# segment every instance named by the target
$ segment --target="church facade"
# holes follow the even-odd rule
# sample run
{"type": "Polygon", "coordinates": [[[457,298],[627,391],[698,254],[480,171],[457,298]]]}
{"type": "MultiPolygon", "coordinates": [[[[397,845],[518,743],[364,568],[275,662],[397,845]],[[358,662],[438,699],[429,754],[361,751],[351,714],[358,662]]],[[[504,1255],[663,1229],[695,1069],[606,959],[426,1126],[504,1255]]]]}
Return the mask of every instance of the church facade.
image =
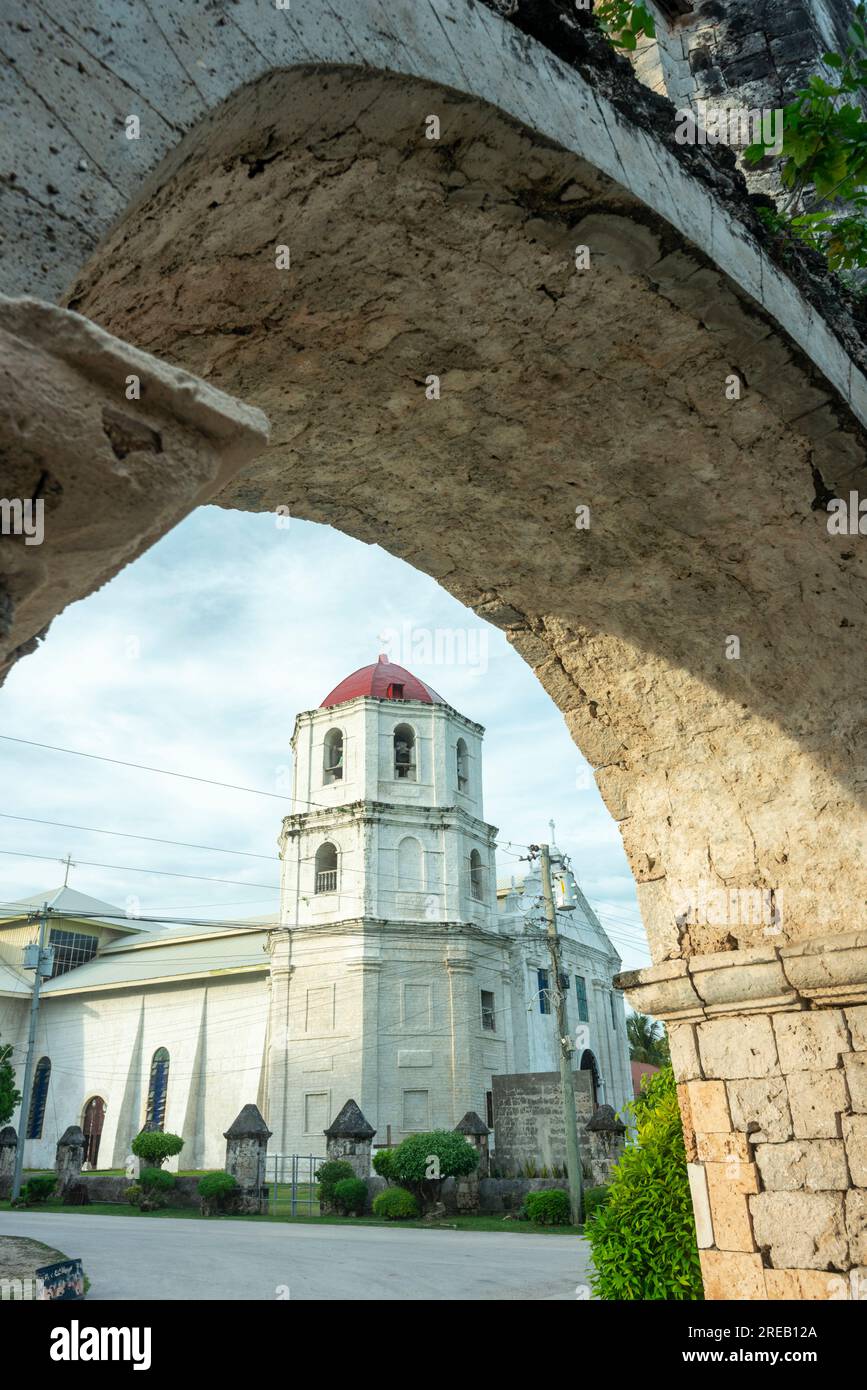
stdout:
{"type": "MultiPolygon", "coordinates": [[[[57,1138],[70,1123],[83,1125],[93,1167],[122,1166],[134,1135],[147,1123],[184,1135],[181,1168],[222,1167],[225,1130],[244,1104],[255,1100],[270,1125],[272,1153],[324,1154],[323,1131],[351,1096],[384,1142],[433,1128],[451,1128],[471,1109],[493,1126],[492,1075],[557,1070],[558,1058],[539,866],[508,888],[496,888],[496,829],[483,819],[482,730],[409,672],[382,657],[337,685],[318,708],[298,715],[293,736],[292,810],[280,828],[281,896],[278,918],[235,923],[147,927],[68,887],[48,895],[55,973],[44,983],[24,1161],[35,1168],[52,1165],[57,1138]]],[[[574,1064],[589,1070],[596,1099],[621,1109],[632,1093],[623,1001],[611,984],[620,959],[557,849],[551,849],[560,902],[561,974],[570,1032],[580,1036],[574,1064]]],[[[19,1086],[23,1071],[33,974],[23,969],[23,949],[36,935],[31,916],[47,896],[37,895],[0,920],[0,1041],[13,1044],[19,1086]]]]}

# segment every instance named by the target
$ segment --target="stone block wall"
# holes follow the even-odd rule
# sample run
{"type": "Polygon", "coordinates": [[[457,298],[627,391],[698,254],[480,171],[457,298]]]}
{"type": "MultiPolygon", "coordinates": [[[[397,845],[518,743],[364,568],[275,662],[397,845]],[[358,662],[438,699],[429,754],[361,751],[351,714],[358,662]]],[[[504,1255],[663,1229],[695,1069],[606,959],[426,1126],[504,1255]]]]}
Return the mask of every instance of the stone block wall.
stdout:
{"type": "MultiPolygon", "coordinates": [[[[541,1167],[565,1166],[566,1154],[559,1072],[539,1072],[492,1076],[495,1148],[491,1163],[495,1173],[519,1176],[525,1162],[531,1162],[541,1167]]],[[[573,1072],[580,1149],[584,1168],[589,1171],[591,1154],[585,1128],[593,1113],[592,1085],[589,1071],[573,1072]]]]}

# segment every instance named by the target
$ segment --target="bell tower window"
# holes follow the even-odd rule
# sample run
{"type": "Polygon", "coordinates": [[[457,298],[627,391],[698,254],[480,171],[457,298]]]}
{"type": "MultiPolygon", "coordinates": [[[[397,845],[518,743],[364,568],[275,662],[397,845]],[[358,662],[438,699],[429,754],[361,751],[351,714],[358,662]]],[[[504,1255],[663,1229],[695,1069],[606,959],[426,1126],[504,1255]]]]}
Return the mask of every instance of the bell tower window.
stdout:
{"type": "Polygon", "coordinates": [[[459,792],[467,792],[469,784],[468,750],[465,741],[461,738],[457,740],[456,751],[456,766],[457,788],[459,792]]]}
{"type": "Polygon", "coordinates": [[[323,754],[323,780],[325,785],[341,780],[343,776],[343,732],[338,729],[332,729],[325,735],[323,754]]]}
{"type": "Polygon", "coordinates": [[[471,896],[478,901],[484,901],[484,874],[481,856],[478,850],[473,849],[470,856],[470,882],[471,896]]]}
{"type": "Polygon", "coordinates": [[[412,729],[407,725],[399,725],[394,730],[393,741],[394,763],[394,774],[395,780],[416,781],[416,762],[415,735],[412,729]]]}
{"type": "Polygon", "coordinates": [[[336,846],[330,842],[324,842],[317,850],[315,858],[315,894],[333,893],[337,891],[338,879],[338,858],[336,846]]]}

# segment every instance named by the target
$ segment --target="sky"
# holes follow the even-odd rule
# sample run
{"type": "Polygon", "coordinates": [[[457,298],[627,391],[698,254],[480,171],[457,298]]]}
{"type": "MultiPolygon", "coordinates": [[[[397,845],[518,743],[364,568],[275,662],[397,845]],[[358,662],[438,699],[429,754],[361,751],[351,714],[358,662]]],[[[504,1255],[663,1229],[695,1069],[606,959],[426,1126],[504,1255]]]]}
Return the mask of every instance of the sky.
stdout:
{"type": "Polygon", "coordinates": [[[433,580],[384,551],[312,522],[206,507],[198,510],[97,593],[71,606],[55,620],[41,649],[17,663],[0,693],[0,902],[28,897],[63,883],[63,859],[71,853],[70,885],[138,916],[226,918],[262,916],[277,910],[277,836],[291,787],[291,736],[296,712],[316,707],[339,680],[384,652],[431,685],[462,714],[484,725],[484,815],[516,849],[498,851],[498,881],[523,875],[522,846],[550,839],[548,821],[555,820],[557,845],[569,854],[583,891],[600,916],[627,969],[650,963],[633,884],[617,829],[556,707],[502,634],[462,606],[433,580]],[[256,790],[257,795],[10,742],[8,736],[152,766],[256,790]],[[153,839],[182,841],[205,849],[157,843],[153,839]]]}

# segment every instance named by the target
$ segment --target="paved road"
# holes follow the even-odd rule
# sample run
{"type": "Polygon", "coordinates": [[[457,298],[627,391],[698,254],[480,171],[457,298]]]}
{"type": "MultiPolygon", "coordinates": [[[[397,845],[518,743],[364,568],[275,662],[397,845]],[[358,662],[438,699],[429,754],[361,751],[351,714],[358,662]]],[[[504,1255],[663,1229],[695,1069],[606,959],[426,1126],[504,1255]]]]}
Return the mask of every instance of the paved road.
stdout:
{"type": "Polygon", "coordinates": [[[577,1285],[587,1283],[588,1246],[580,1237],[368,1227],[349,1229],[342,1226],[133,1218],[79,1214],[4,1212],[0,1216],[0,1234],[26,1235],[55,1246],[71,1257],[81,1257],[91,1282],[90,1298],[108,1300],[274,1300],[280,1287],[287,1286],[292,1300],[524,1300],[575,1299],[577,1285]]]}

